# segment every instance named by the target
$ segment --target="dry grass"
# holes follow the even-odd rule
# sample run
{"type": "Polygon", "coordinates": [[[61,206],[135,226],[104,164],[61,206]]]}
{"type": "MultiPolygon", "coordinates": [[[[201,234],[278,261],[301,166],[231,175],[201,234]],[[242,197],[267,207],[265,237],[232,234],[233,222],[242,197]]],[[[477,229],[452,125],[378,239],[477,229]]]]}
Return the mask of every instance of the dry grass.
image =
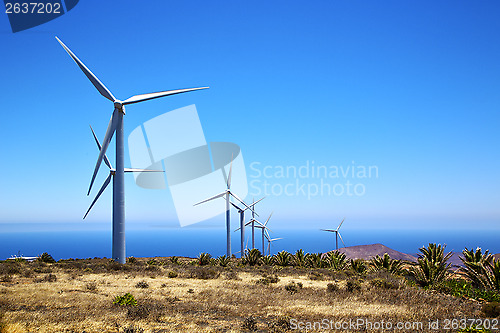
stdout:
{"type": "Polygon", "coordinates": [[[380,274],[364,276],[361,282],[360,277],[336,273],[326,270],[315,270],[317,274],[311,274],[311,270],[289,268],[278,270],[268,267],[238,267],[234,261],[231,267],[200,267],[189,264],[190,259],[181,258],[179,265],[171,263],[165,258],[156,258],[157,264],[147,266],[146,259],[138,259],[134,264],[118,265],[102,259],[70,261],[56,264],[26,263],[0,263],[0,276],[11,278],[0,279],[0,303],[0,332],[127,332],[141,332],[205,332],[238,332],[254,329],[261,331],[284,332],[290,317],[305,321],[319,321],[325,318],[334,321],[346,320],[364,317],[371,320],[420,321],[427,323],[429,319],[464,318],[481,318],[480,303],[455,298],[407,286],[402,279],[380,274]],[[123,306],[113,305],[114,297],[130,292],[137,300],[138,306],[123,306]],[[368,282],[374,278],[391,280],[391,289],[368,282]],[[256,283],[262,276],[278,275],[279,279],[277,283],[256,283]],[[362,290],[349,292],[346,287],[347,281],[358,281],[362,290]],[[293,282],[303,284],[294,294],[284,288],[293,282]],[[148,288],[136,288],[142,281],[148,284],[148,288]],[[177,277],[169,279],[169,272],[177,272],[177,277]],[[327,285],[332,283],[338,287],[329,291],[327,285]]]}

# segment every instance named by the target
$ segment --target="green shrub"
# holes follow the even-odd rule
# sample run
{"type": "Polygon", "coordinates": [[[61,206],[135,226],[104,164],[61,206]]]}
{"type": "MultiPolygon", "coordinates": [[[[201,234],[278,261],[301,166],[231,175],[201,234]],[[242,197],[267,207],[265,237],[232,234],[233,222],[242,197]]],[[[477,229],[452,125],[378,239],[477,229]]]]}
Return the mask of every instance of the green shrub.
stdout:
{"type": "Polygon", "coordinates": [[[306,266],[312,268],[320,268],[324,267],[325,263],[322,259],[322,254],[320,253],[308,253],[306,256],[306,266]]]}
{"type": "Polygon", "coordinates": [[[269,255],[265,255],[260,258],[261,263],[264,265],[269,266],[273,265],[273,257],[269,255]]]}
{"type": "Polygon", "coordinates": [[[484,313],[486,317],[493,318],[499,317],[500,315],[500,303],[496,302],[489,302],[491,303],[487,303],[483,304],[482,308],[482,312],[484,313]]]}
{"type": "Polygon", "coordinates": [[[324,256],[323,260],[324,262],[324,266],[338,271],[346,269],[348,265],[348,262],[345,254],[340,252],[336,250],[336,251],[329,252],[328,254],[324,256]]]}
{"type": "Polygon", "coordinates": [[[445,280],[451,265],[448,261],[452,254],[451,252],[445,255],[444,252],[446,246],[437,245],[434,243],[429,243],[428,247],[423,247],[419,249],[421,253],[419,256],[417,265],[411,267],[408,271],[418,284],[423,287],[432,286],[437,284],[445,280]]]}
{"type": "Polygon", "coordinates": [[[127,259],[127,263],[132,264],[136,263],[137,261],[138,260],[134,257],[132,256],[128,258],[127,259]]]}
{"type": "Polygon", "coordinates": [[[384,289],[398,289],[399,287],[399,285],[386,279],[380,278],[376,278],[372,280],[371,279],[370,284],[374,287],[384,289]]]}
{"type": "Polygon", "coordinates": [[[37,259],[39,262],[50,263],[54,263],[56,262],[51,255],[46,252],[45,252],[40,255],[39,255],[37,259]]]}
{"type": "Polygon", "coordinates": [[[349,265],[352,271],[356,273],[361,274],[365,272],[367,268],[366,269],[365,261],[361,259],[354,259],[356,260],[351,259],[349,265]]]}
{"type": "Polygon", "coordinates": [[[202,266],[209,265],[211,262],[212,257],[211,256],[209,253],[206,253],[202,252],[202,254],[201,252],[197,258],[197,261],[198,265],[202,266]]]}
{"type": "Polygon", "coordinates": [[[158,265],[158,261],[157,263],[156,259],[152,258],[150,259],[146,262],[148,266],[154,266],[158,265]]]}
{"type": "Polygon", "coordinates": [[[219,256],[216,260],[218,265],[222,267],[226,267],[230,264],[231,258],[225,255],[221,255],[223,256],[219,256]]]}
{"type": "Polygon", "coordinates": [[[351,292],[360,291],[362,286],[362,284],[360,280],[348,280],[346,285],[347,291],[351,292]]]}
{"type": "Polygon", "coordinates": [[[120,306],[136,306],[137,304],[137,302],[135,298],[132,294],[128,293],[125,294],[121,296],[116,296],[113,302],[113,304],[116,304],[120,306]]]}
{"type": "Polygon", "coordinates": [[[292,265],[298,267],[304,267],[306,264],[306,259],[307,255],[302,249],[298,249],[294,255],[292,255],[292,265]]]}
{"type": "Polygon", "coordinates": [[[174,271],[169,271],[168,274],[168,278],[176,278],[178,275],[178,273],[174,271]]]}
{"type": "Polygon", "coordinates": [[[431,288],[439,292],[457,297],[465,297],[474,299],[478,300],[480,299],[491,302],[500,302],[500,293],[496,291],[491,290],[487,290],[476,288],[470,283],[462,279],[447,279],[431,287],[431,286],[426,288],[431,288]]]}
{"type": "Polygon", "coordinates": [[[274,263],[278,266],[285,267],[291,265],[292,261],[292,256],[289,252],[285,251],[281,251],[274,255],[274,263]]]}
{"type": "Polygon", "coordinates": [[[251,249],[251,250],[247,252],[244,256],[242,260],[242,263],[245,265],[255,266],[256,265],[260,262],[260,259],[262,256],[261,252],[257,249],[251,249]]]}
{"type": "Polygon", "coordinates": [[[393,274],[401,274],[403,271],[402,264],[401,260],[397,260],[391,259],[389,255],[386,253],[381,257],[378,255],[370,260],[370,261],[369,265],[372,271],[386,270],[387,271],[393,274]]]}
{"type": "Polygon", "coordinates": [[[278,283],[279,281],[279,277],[276,275],[271,276],[265,275],[262,278],[256,281],[257,284],[261,284],[268,285],[274,283],[278,283]]]}
{"type": "Polygon", "coordinates": [[[172,264],[180,265],[178,264],[180,264],[178,259],[179,259],[178,257],[174,256],[169,259],[172,264]]]}
{"type": "Polygon", "coordinates": [[[149,284],[145,281],[142,281],[138,282],[135,286],[136,288],[140,288],[144,289],[149,288],[149,284]]]}

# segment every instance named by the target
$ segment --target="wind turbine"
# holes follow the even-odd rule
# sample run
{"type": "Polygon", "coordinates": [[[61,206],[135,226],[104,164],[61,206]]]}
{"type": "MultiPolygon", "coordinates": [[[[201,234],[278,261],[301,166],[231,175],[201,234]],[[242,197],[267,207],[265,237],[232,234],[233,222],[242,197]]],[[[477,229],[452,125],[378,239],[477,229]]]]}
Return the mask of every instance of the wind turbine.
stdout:
{"type": "Polygon", "coordinates": [[[340,233],[339,230],[345,219],[345,217],[335,230],[331,229],[321,229],[322,231],[333,232],[335,233],[336,241],[336,250],[338,250],[338,238],[339,236],[345,248],[345,245],[342,238],[340,233]]]}
{"type": "Polygon", "coordinates": [[[228,257],[231,257],[231,244],[230,211],[230,197],[232,196],[242,204],[248,209],[252,209],[234,193],[230,189],[231,184],[232,164],[232,158],[231,162],[229,174],[227,178],[227,182],[226,183],[227,187],[225,191],[221,193],[207,199],[201,201],[193,205],[195,206],[221,197],[225,197],[226,203],[226,228],[227,246],[227,250],[226,252],[228,257]]]}
{"type": "Polygon", "coordinates": [[[149,100],[176,94],[209,88],[205,87],[173,90],[137,95],[131,97],[123,101],[116,99],[113,95],[104,85],[63,42],[56,37],[57,40],[84,73],[101,95],[113,102],[114,110],[110,119],[98,158],[96,164],[87,195],[89,195],[93,184],[107,149],[114,134],[116,131],[116,167],[113,179],[113,235],[112,256],[114,260],[120,263],[125,263],[126,258],[125,243],[125,206],[124,183],[124,141],[123,118],[125,114],[125,105],[127,105],[149,100]]]}
{"type": "Polygon", "coordinates": [[[270,230],[267,226],[267,224],[269,221],[273,213],[271,213],[267,220],[264,222],[266,223],[262,223],[257,220],[253,220],[252,223],[255,222],[256,222],[260,225],[255,226],[256,228],[260,228],[262,231],[262,245],[263,255],[265,255],[265,237],[270,238],[268,231],[269,230],[270,232],[270,230]]]}
{"type": "Polygon", "coordinates": [[[239,214],[240,214],[240,227],[234,231],[242,230],[241,231],[241,251],[238,251],[241,253],[241,257],[243,257],[244,253],[243,249],[244,243],[244,226],[245,228],[244,221],[244,212],[248,209],[252,210],[252,215],[258,215],[254,210],[254,205],[260,201],[264,199],[264,197],[262,198],[256,202],[254,202],[245,208],[241,208],[232,202],[231,201],[231,205],[237,209],[239,214]]]}
{"type": "MultiPolygon", "coordinates": [[[[103,158],[105,163],[108,167],[110,171],[109,174],[98,193],[91,204],[83,218],[84,219],[86,218],[92,208],[111,181],[111,178],[115,176],[117,170],[113,168],[105,153],[103,158]]],[[[124,173],[135,172],[163,172],[163,170],[136,169],[130,168],[124,168],[124,173]]],[[[102,149],[101,145],[96,135],[91,126],[90,126],[93,136],[97,145],[100,151],[102,149]]]]}
{"type": "Polygon", "coordinates": [[[258,202],[264,199],[266,197],[264,197],[256,202],[255,201],[253,197],[253,201],[251,205],[253,209],[252,212],[252,218],[250,221],[252,233],[252,249],[255,248],[255,221],[256,223],[255,216],[255,211],[254,213],[255,206],[258,202]]]}
{"type": "Polygon", "coordinates": [[[272,254],[271,253],[271,243],[274,241],[279,240],[284,238],[275,238],[271,239],[268,233],[266,233],[266,238],[268,242],[268,255],[272,254]]]}

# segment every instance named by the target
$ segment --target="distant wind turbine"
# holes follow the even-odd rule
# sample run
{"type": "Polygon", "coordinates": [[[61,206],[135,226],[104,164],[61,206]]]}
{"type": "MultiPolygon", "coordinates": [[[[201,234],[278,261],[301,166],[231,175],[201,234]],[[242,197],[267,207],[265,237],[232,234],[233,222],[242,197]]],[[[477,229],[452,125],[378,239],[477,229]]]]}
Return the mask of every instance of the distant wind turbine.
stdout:
{"type": "Polygon", "coordinates": [[[345,248],[345,245],[342,238],[340,233],[339,230],[345,219],[345,217],[336,229],[320,229],[323,231],[331,232],[335,233],[336,245],[336,250],[338,250],[338,237],[340,237],[340,239],[345,248]]]}
{"type": "Polygon", "coordinates": [[[234,231],[242,230],[240,231],[241,243],[241,249],[239,252],[241,253],[241,257],[245,256],[244,255],[243,247],[244,245],[244,236],[245,230],[244,232],[245,227],[244,222],[244,212],[249,209],[252,211],[252,215],[258,215],[254,210],[254,208],[255,204],[264,199],[264,197],[262,198],[256,202],[255,201],[251,204],[244,208],[242,208],[238,206],[232,202],[231,203],[232,206],[235,207],[240,215],[240,227],[234,231]]]}
{"type": "Polygon", "coordinates": [[[267,220],[263,223],[260,222],[254,219],[253,218],[253,222],[257,222],[257,224],[259,224],[254,227],[259,228],[262,230],[262,252],[264,256],[265,254],[265,241],[266,235],[269,240],[270,238],[268,231],[272,231],[267,227],[267,225],[273,213],[271,213],[267,220]]]}
{"type": "Polygon", "coordinates": [[[266,234],[266,238],[268,242],[268,255],[271,255],[271,245],[273,241],[280,240],[284,238],[270,238],[269,234],[267,232],[266,234]]]}
{"type": "Polygon", "coordinates": [[[225,197],[226,203],[226,224],[227,250],[226,252],[228,257],[231,257],[231,238],[230,215],[230,198],[231,196],[237,200],[246,207],[247,210],[251,208],[233,192],[232,192],[230,188],[231,184],[232,164],[232,158],[231,161],[229,174],[227,178],[227,184],[226,182],[227,187],[225,191],[221,193],[207,199],[201,201],[193,205],[195,206],[221,197],[225,197]]]}
{"type": "MultiPolygon", "coordinates": [[[[86,218],[92,208],[111,181],[111,178],[115,176],[116,170],[112,166],[105,153],[103,157],[105,163],[108,167],[110,171],[108,176],[102,186],[98,193],[91,204],[83,218],[84,219],[86,218]]],[[[162,170],[137,169],[130,168],[124,168],[124,173],[135,172],[165,172],[162,170]]],[[[90,126],[92,133],[99,150],[102,148],[100,143],[96,135],[91,126],[90,126]]]]}
{"type": "Polygon", "coordinates": [[[119,263],[125,263],[126,259],[125,240],[125,209],[124,176],[125,171],[124,164],[124,140],[123,117],[125,114],[125,105],[131,104],[167,96],[208,88],[206,87],[171,90],[145,94],[136,95],[122,101],[114,97],[113,95],[104,85],[84,64],[63,42],[56,37],[57,40],[75,62],[102,96],[113,102],[114,108],[97,160],[87,195],[89,195],[93,184],[105,154],[115,132],[116,132],[116,167],[113,179],[113,235],[112,258],[119,263]]]}
{"type": "Polygon", "coordinates": [[[255,215],[256,215],[254,211],[255,209],[255,205],[260,201],[264,199],[265,197],[262,198],[256,202],[255,201],[254,197],[251,205],[253,209],[252,214],[252,219],[250,220],[251,224],[252,236],[252,249],[255,248],[255,215]]]}

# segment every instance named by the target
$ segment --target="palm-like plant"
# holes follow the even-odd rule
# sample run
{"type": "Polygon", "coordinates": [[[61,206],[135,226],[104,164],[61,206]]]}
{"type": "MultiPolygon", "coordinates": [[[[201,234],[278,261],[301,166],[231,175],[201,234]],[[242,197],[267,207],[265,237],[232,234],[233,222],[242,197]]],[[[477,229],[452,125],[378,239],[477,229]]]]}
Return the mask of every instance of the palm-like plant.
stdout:
{"type": "Polygon", "coordinates": [[[306,256],[306,266],[308,267],[315,268],[319,268],[323,267],[322,254],[320,253],[308,253],[306,256]]]}
{"type": "Polygon", "coordinates": [[[500,290],[500,261],[494,259],[487,249],[483,254],[481,248],[477,248],[476,251],[465,249],[462,253],[464,257],[459,257],[463,263],[465,267],[464,269],[467,276],[475,286],[489,289],[500,290]]]}
{"type": "Polygon", "coordinates": [[[201,252],[197,258],[197,261],[198,265],[202,266],[207,265],[209,265],[211,262],[212,257],[211,256],[209,253],[206,253],[202,252],[202,254],[201,252]]]}
{"type": "Polygon", "coordinates": [[[285,251],[281,251],[274,255],[274,262],[276,265],[284,267],[290,265],[292,256],[289,252],[285,251]]]}
{"type": "Polygon", "coordinates": [[[445,279],[451,264],[447,262],[452,255],[451,252],[445,255],[444,252],[446,246],[437,245],[434,243],[429,243],[428,247],[423,247],[419,249],[421,253],[419,256],[417,265],[410,268],[409,272],[415,279],[418,284],[424,287],[435,285],[445,279]]]}
{"type": "Polygon", "coordinates": [[[254,266],[258,264],[261,257],[262,256],[260,251],[257,249],[251,249],[251,250],[247,252],[244,256],[242,260],[242,263],[246,265],[247,264],[251,266],[254,266]]]}
{"type": "Polygon", "coordinates": [[[223,267],[227,267],[229,265],[231,258],[226,255],[221,255],[223,256],[219,256],[216,260],[218,265],[223,267]]]}
{"type": "Polygon", "coordinates": [[[369,264],[370,267],[372,271],[386,270],[387,271],[393,274],[399,274],[403,272],[402,264],[401,260],[397,260],[391,259],[389,255],[386,252],[381,258],[378,254],[376,257],[372,258],[369,264]]]}
{"type": "Polygon", "coordinates": [[[355,272],[361,274],[365,272],[367,268],[363,259],[351,259],[349,263],[350,264],[350,268],[355,272]]]}
{"type": "Polygon", "coordinates": [[[296,251],[296,252],[292,257],[292,262],[293,266],[304,267],[306,264],[306,258],[307,254],[301,249],[300,249],[296,251]]]}
{"type": "Polygon", "coordinates": [[[324,258],[325,263],[327,264],[325,266],[338,271],[343,270],[348,266],[348,262],[345,253],[342,253],[336,250],[335,251],[329,252],[324,258]]]}
{"type": "Polygon", "coordinates": [[[260,258],[262,264],[267,266],[271,266],[272,265],[274,261],[272,256],[268,255],[265,255],[260,258]]]}

